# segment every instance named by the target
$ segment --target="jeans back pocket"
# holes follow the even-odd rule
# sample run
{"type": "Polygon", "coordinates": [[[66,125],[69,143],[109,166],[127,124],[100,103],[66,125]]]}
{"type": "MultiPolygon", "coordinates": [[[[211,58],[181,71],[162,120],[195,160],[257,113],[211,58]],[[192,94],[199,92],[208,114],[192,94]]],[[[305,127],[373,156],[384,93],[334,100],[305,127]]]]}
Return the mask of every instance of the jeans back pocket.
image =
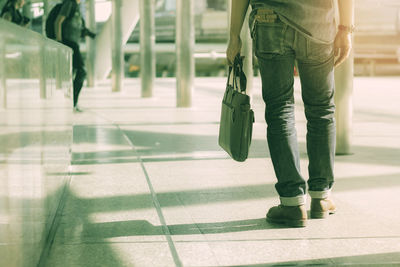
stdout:
{"type": "Polygon", "coordinates": [[[253,40],[254,38],[255,50],[256,54],[283,54],[283,46],[284,34],[287,27],[285,24],[278,19],[274,22],[269,23],[261,22],[256,21],[254,27],[253,40]]]}

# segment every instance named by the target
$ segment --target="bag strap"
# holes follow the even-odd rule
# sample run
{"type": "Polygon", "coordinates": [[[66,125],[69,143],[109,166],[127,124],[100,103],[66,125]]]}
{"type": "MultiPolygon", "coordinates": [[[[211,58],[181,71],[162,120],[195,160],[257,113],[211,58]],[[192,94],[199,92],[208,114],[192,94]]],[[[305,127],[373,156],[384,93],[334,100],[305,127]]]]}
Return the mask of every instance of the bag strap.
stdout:
{"type": "Polygon", "coordinates": [[[246,92],[247,80],[247,79],[243,70],[243,57],[241,57],[239,53],[235,58],[233,66],[229,66],[229,69],[227,83],[227,88],[230,84],[233,88],[233,89],[239,92],[244,93],[246,92]],[[232,76],[233,79],[232,84],[230,83],[231,79],[231,74],[233,77],[232,76]],[[239,82],[238,84],[238,80],[239,78],[239,82]],[[232,74],[233,71],[233,76],[232,74]]]}

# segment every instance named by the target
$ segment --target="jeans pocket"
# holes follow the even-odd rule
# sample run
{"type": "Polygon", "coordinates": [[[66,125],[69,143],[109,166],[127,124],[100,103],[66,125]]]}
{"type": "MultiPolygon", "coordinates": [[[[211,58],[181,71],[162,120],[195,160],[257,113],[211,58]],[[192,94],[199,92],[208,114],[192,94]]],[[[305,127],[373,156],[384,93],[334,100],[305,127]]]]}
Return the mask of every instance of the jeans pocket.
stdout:
{"type": "Polygon", "coordinates": [[[307,39],[307,59],[312,60],[314,60],[320,62],[324,62],[333,56],[334,49],[333,48],[333,43],[328,44],[324,43],[319,43],[309,39],[307,39]]]}
{"type": "Polygon", "coordinates": [[[277,22],[270,23],[256,22],[253,35],[255,47],[255,51],[257,55],[268,54],[283,54],[283,45],[284,33],[287,26],[279,20],[275,21],[277,22]]]}

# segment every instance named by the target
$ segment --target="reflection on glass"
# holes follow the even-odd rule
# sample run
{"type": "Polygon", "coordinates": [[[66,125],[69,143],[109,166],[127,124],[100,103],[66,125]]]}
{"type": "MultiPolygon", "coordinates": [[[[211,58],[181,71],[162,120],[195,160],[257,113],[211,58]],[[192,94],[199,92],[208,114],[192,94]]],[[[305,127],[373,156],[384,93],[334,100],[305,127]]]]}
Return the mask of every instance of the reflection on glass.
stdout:
{"type": "Polygon", "coordinates": [[[62,191],[69,178],[70,153],[72,130],[71,120],[72,106],[72,101],[70,97],[71,85],[71,51],[60,44],[44,38],[39,34],[30,30],[0,19],[0,90],[1,94],[0,121],[0,266],[37,266],[41,254],[59,203],[62,191]]]}

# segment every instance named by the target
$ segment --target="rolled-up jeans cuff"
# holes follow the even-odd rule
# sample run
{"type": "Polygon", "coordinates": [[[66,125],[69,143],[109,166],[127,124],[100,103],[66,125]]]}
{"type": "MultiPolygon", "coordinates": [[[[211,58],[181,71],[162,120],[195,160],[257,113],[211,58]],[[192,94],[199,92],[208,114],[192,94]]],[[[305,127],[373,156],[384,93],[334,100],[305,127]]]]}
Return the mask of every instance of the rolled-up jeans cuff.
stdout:
{"type": "Polygon", "coordinates": [[[326,190],[324,191],[308,191],[309,194],[311,198],[324,199],[328,198],[330,196],[331,192],[331,190],[326,190]]]}
{"type": "Polygon", "coordinates": [[[306,196],[304,195],[299,195],[301,196],[291,197],[280,197],[280,201],[283,206],[296,206],[305,205],[306,201],[306,196]]]}

